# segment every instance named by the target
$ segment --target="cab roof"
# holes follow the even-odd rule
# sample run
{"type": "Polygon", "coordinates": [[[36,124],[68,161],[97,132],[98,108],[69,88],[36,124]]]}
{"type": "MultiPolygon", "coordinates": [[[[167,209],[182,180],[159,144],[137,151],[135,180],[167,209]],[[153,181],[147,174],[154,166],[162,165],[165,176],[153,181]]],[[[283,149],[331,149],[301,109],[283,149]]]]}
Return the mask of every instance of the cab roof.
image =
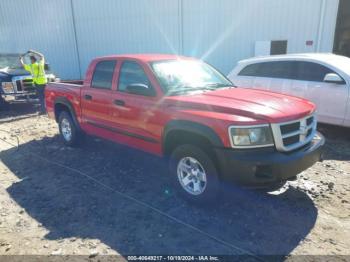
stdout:
{"type": "Polygon", "coordinates": [[[186,60],[195,59],[189,57],[181,56],[173,54],[125,54],[121,55],[111,55],[100,57],[98,57],[98,59],[117,58],[129,59],[133,59],[145,62],[157,61],[164,60],[186,60]]]}

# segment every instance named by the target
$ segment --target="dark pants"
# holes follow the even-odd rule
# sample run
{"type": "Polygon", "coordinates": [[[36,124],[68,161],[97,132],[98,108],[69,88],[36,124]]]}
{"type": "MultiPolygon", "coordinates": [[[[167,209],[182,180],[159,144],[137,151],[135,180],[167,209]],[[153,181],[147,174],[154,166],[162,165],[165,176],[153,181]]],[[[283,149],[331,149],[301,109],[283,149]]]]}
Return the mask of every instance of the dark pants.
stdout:
{"type": "Polygon", "coordinates": [[[41,112],[41,113],[45,113],[46,112],[45,101],[45,86],[46,86],[45,84],[39,85],[40,84],[35,84],[37,94],[40,102],[41,112]]]}

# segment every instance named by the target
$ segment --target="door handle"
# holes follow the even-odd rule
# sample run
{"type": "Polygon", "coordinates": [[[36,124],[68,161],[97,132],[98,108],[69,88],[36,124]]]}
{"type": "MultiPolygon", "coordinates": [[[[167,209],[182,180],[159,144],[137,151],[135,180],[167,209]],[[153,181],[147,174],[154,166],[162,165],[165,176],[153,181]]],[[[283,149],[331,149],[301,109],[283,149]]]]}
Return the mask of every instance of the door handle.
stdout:
{"type": "Polygon", "coordinates": [[[92,100],[92,96],[90,95],[84,95],[85,100],[92,100]]]}
{"type": "Polygon", "coordinates": [[[125,102],[122,100],[114,100],[114,104],[120,106],[125,106],[125,102]]]}

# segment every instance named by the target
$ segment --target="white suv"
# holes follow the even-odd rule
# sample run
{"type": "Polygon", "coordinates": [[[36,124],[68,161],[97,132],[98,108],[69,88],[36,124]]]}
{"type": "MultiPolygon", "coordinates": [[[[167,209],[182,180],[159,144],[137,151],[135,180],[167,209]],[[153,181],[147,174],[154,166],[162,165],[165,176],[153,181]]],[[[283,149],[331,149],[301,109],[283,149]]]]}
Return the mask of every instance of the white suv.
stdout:
{"type": "Polygon", "coordinates": [[[325,123],[350,127],[350,58],[345,57],[332,54],[311,53],[309,54],[303,54],[283,55],[264,57],[258,57],[240,61],[236,67],[231,72],[228,77],[236,86],[240,87],[262,89],[296,96],[308,99],[316,104],[318,109],[318,121],[325,123]]]}

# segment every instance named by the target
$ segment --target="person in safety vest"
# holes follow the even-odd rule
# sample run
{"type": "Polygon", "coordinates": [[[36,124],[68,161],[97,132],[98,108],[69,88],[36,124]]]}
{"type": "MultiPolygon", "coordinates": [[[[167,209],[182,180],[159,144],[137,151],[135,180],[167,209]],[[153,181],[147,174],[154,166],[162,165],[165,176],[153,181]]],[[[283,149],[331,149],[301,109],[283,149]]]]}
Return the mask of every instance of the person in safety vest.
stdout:
{"type": "Polygon", "coordinates": [[[38,52],[33,50],[29,50],[24,54],[20,56],[20,61],[26,71],[30,72],[32,76],[33,82],[36,88],[37,93],[40,101],[41,109],[41,114],[45,114],[46,113],[45,104],[45,87],[47,83],[47,79],[45,73],[44,66],[45,68],[45,60],[44,55],[38,52]],[[24,57],[26,56],[29,55],[30,63],[31,64],[26,64],[24,61],[24,57]]]}

